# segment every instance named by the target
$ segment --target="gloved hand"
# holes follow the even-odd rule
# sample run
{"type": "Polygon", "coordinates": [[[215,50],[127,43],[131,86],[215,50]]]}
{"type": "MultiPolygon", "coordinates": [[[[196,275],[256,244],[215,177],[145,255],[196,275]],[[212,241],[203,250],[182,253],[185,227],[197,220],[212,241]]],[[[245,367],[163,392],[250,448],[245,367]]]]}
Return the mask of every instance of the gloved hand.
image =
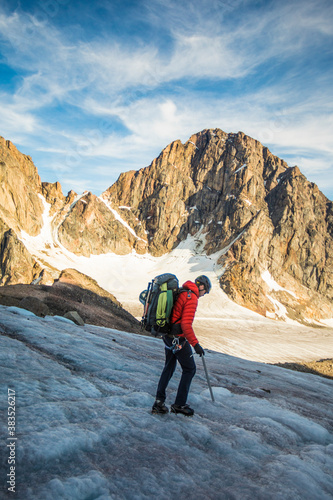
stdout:
{"type": "Polygon", "coordinates": [[[205,354],[204,350],[200,345],[198,342],[194,347],[195,352],[199,355],[200,355],[200,357],[204,355],[205,354]]]}

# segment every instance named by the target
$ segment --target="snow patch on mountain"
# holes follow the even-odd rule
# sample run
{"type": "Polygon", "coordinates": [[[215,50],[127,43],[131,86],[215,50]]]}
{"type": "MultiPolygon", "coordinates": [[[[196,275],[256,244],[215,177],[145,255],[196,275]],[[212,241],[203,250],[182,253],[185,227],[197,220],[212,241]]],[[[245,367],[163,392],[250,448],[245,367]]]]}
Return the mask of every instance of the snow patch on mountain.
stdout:
{"type": "Polygon", "coordinates": [[[296,294],[294,292],[287,289],[279,285],[272,277],[269,271],[267,270],[263,272],[261,276],[268,286],[270,290],[281,291],[285,291],[297,299],[298,298],[296,294]]]}
{"type": "MultiPolygon", "coordinates": [[[[145,240],[138,236],[135,232],[129,225],[120,215],[115,209],[111,207],[111,205],[107,200],[102,197],[99,197],[99,198],[113,214],[116,220],[117,220],[137,239],[146,242],[145,240]]],[[[126,209],[130,210],[130,207],[121,207],[126,209]]]]}
{"type": "Polygon", "coordinates": [[[173,273],[178,277],[181,284],[189,279],[193,281],[199,274],[206,274],[213,283],[212,292],[199,301],[194,327],[201,344],[205,347],[210,347],[218,351],[256,361],[278,362],[301,360],[305,361],[333,357],[333,329],[313,329],[296,324],[279,323],[238,305],[227,297],[218,282],[225,269],[218,263],[219,258],[227,252],[234,242],[242,236],[243,230],[223,249],[208,256],[202,250],[206,242],[203,225],[194,236],[189,235],[171,252],[160,257],[154,257],[149,254],[138,254],[134,251],[123,256],[111,253],[87,257],[74,255],[59,243],[56,233],[52,228],[52,217],[48,216],[49,204],[45,203],[44,225],[40,234],[35,237],[22,233],[21,238],[29,252],[38,260],[48,263],[61,271],[67,268],[72,268],[90,276],[103,288],[116,296],[126,309],[140,320],[142,315],[142,307],[138,299],[140,293],[154,277],[165,272],[173,273]]]}

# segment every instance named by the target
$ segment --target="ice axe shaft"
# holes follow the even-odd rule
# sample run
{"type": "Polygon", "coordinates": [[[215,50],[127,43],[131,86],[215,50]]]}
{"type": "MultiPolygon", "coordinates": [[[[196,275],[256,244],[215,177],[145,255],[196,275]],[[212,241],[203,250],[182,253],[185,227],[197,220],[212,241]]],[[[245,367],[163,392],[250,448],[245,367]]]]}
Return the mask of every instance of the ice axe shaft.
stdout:
{"type": "Polygon", "coordinates": [[[212,389],[209,378],[207,369],[205,360],[203,356],[205,355],[201,356],[203,363],[205,373],[207,381],[207,382],[209,389],[212,401],[214,402],[215,401],[212,389]]]}

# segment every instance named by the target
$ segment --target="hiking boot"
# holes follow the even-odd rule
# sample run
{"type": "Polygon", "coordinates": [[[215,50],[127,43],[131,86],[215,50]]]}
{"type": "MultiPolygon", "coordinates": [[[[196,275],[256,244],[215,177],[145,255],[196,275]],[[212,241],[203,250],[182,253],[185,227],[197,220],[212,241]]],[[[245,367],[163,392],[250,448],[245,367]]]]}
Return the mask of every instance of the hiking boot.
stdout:
{"type": "Polygon", "coordinates": [[[181,406],[174,404],[172,405],[171,406],[171,412],[178,414],[179,413],[183,414],[186,416],[193,416],[194,414],[194,410],[187,404],[183,405],[185,406],[181,406]]]}
{"type": "Polygon", "coordinates": [[[164,402],[160,400],[156,400],[153,406],[152,407],[152,413],[155,414],[165,414],[169,412],[168,408],[164,403],[164,402]]]}

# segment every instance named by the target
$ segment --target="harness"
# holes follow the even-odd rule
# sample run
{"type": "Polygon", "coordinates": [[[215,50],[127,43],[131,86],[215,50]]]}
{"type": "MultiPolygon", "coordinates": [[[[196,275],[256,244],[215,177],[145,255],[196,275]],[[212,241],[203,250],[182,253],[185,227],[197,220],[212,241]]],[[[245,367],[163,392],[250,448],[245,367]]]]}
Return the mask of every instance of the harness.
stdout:
{"type": "MultiPolygon", "coordinates": [[[[181,344],[180,339],[181,338],[174,336],[172,336],[173,337],[172,344],[170,347],[166,345],[165,346],[166,349],[171,350],[173,354],[174,354],[183,348],[183,344],[188,341],[184,338],[184,340],[181,344]]],[[[171,338],[171,334],[170,336],[171,338]]]]}

